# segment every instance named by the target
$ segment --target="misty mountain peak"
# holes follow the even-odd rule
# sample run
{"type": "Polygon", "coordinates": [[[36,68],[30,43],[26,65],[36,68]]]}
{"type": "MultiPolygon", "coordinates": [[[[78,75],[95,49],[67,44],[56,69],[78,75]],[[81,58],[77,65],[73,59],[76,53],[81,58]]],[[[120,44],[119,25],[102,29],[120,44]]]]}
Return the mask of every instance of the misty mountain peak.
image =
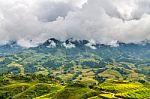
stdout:
{"type": "Polygon", "coordinates": [[[55,48],[56,47],[56,43],[52,40],[48,40],[49,44],[47,47],[50,48],[55,48]]]}

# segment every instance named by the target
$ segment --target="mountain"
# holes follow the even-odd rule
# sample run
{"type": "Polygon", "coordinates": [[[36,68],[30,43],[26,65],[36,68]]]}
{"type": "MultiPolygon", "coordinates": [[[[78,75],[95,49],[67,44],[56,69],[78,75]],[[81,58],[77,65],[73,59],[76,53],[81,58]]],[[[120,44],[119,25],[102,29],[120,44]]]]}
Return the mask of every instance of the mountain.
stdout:
{"type": "Polygon", "coordinates": [[[115,43],[119,46],[109,45],[101,44],[93,42],[86,40],[77,40],[69,39],[65,41],[60,41],[56,39],[52,38],[42,44],[37,47],[31,49],[44,53],[51,52],[49,53],[54,53],[60,50],[65,53],[67,54],[65,55],[71,55],[71,56],[75,54],[86,53],[94,53],[104,58],[110,57],[108,58],[115,57],[115,58],[119,57],[120,54],[130,55],[134,57],[137,57],[148,58],[149,56],[150,43],[147,41],[148,42],[137,43],[139,44],[131,43],[127,43],[129,44],[119,42],[115,43]]]}
{"type": "Polygon", "coordinates": [[[15,42],[11,42],[0,46],[0,89],[2,90],[0,93],[0,98],[5,99],[5,98],[26,99],[26,97],[41,99],[47,98],[58,99],[72,99],[73,93],[75,97],[74,99],[90,99],[113,98],[148,98],[150,91],[149,87],[150,85],[150,44],[148,41],[136,44],[134,43],[128,43],[116,42],[109,45],[101,44],[97,43],[94,41],[69,39],[65,41],[61,41],[54,38],[51,38],[43,43],[36,47],[28,48],[24,48],[20,46],[15,42]],[[31,93],[34,92],[35,94],[31,93]]]}
{"type": "Polygon", "coordinates": [[[25,48],[22,48],[22,47],[18,45],[16,41],[10,41],[5,44],[1,44],[0,47],[0,54],[4,54],[17,53],[21,51],[21,50],[25,48]]]}

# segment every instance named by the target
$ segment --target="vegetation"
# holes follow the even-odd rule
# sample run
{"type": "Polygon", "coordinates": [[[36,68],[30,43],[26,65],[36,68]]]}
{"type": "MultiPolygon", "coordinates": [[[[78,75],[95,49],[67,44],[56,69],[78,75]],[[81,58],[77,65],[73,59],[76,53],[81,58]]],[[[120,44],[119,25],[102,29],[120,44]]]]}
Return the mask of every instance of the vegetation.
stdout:
{"type": "Polygon", "coordinates": [[[37,48],[21,49],[17,48],[13,49],[9,48],[6,52],[0,48],[0,99],[104,99],[121,98],[125,99],[129,98],[134,99],[146,99],[150,98],[150,52],[149,54],[150,45],[145,46],[141,45],[134,45],[123,44],[116,48],[105,45],[96,45],[101,47],[94,50],[84,46],[80,44],[85,42],[75,42],[77,47],[71,49],[67,49],[59,45],[58,43],[56,48],[46,48],[47,44],[38,46],[37,48]]]}

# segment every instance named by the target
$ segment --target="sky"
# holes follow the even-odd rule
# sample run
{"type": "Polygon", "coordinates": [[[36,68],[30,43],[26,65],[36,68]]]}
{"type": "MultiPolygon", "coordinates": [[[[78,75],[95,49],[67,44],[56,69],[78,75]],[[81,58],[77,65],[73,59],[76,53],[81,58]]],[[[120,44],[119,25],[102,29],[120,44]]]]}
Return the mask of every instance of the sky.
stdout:
{"type": "Polygon", "coordinates": [[[0,43],[11,41],[17,41],[19,45],[26,47],[34,46],[43,42],[50,38],[55,38],[61,40],[65,40],[71,38],[78,40],[93,40],[98,43],[107,44],[111,44],[117,41],[128,43],[138,43],[145,40],[150,40],[150,0],[0,0],[0,43]]]}

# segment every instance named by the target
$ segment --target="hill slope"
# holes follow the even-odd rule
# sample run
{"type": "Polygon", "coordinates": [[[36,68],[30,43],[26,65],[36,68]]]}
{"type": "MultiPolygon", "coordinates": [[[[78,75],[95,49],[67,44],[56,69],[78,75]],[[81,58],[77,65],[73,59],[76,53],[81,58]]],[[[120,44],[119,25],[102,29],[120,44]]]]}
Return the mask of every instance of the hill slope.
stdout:
{"type": "Polygon", "coordinates": [[[80,99],[80,98],[85,99],[90,98],[88,99],[111,98],[118,97],[125,98],[147,98],[149,93],[150,77],[150,43],[134,44],[117,43],[117,46],[92,43],[86,40],[82,40],[78,41],[70,39],[65,41],[60,41],[53,38],[48,40],[44,43],[36,47],[27,49],[19,46],[14,42],[0,47],[0,81],[1,79],[0,88],[0,97],[5,98],[20,98],[24,99],[28,98],[45,99],[43,98],[62,99],[80,99]],[[73,98],[72,95],[76,96],[73,98]],[[142,94],[145,93],[145,95],[142,94]]]}

